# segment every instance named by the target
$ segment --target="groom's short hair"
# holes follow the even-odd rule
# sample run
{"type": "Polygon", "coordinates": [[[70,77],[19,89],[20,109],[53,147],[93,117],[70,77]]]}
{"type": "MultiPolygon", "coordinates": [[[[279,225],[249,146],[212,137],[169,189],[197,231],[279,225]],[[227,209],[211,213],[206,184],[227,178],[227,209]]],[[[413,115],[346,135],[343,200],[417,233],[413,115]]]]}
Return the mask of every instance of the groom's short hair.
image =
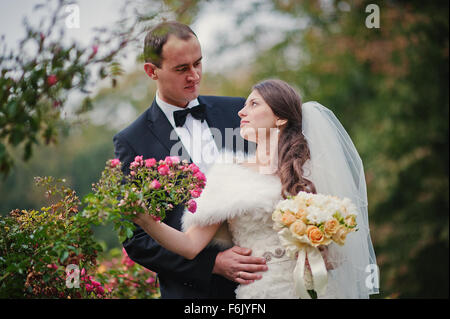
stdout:
{"type": "Polygon", "coordinates": [[[144,43],[144,61],[147,63],[152,63],[160,68],[163,60],[162,53],[163,47],[170,35],[173,35],[182,40],[188,40],[193,34],[196,38],[196,35],[189,26],[175,21],[166,21],[158,24],[149,30],[145,38],[144,43]]]}

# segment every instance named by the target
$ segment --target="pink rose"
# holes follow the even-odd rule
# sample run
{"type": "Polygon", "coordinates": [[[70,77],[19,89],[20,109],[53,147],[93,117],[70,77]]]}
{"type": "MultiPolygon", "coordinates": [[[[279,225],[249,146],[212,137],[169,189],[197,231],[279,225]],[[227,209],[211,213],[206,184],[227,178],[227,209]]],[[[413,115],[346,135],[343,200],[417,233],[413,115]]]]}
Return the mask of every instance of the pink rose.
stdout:
{"type": "Polygon", "coordinates": [[[198,172],[199,172],[199,170],[198,166],[193,163],[191,163],[188,167],[194,174],[198,172]]]}
{"type": "Polygon", "coordinates": [[[158,189],[162,186],[161,185],[158,181],[158,179],[157,181],[156,179],[152,181],[150,185],[151,188],[154,189],[158,189]]]}
{"type": "Polygon", "coordinates": [[[192,199],[188,201],[188,211],[192,212],[190,213],[195,213],[197,208],[197,204],[194,199],[193,201],[192,199]]]}
{"type": "Polygon", "coordinates": [[[146,280],[144,281],[148,284],[151,284],[155,282],[155,279],[152,277],[150,277],[146,280]]]}
{"type": "Polygon", "coordinates": [[[149,168],[154,166],[156,164],[156,160],[153,158],[149,158],[151,159],[146,159],[145,162],[145,167],[149,168]]]}
{"type": "Polygon", "coordinates": [[[153,219],[154,220],[157,222],[161,221],[161,217],[152,215],[151,216],[153,219]]]}
{"type": "Polygon", "coordinates": [[[173,163],[172,164],[172,160],[169,156],[165,158],[164,161],[167,165],[171,166],[173,163]]]}
{"type": "Polygon", "coordinates": [[[194,190],[193,190],[190,192],[192,197],[194,198],[198,198],[200,196],[201,192],[201,191],[198,190],[200,189],[196,189],[194,190]]]}
{"type": "Polygon", "coordinates": [[[120,165],[120,160],[116,158],[114,159],[112,159],[110,163],[110,166],[113,168],[119,165],[120,165]]]}
{"type": "Polygon", "coordinates": [[[53,264],[49,264],[48,263],[47,268],[54,269],[54,270],[58,269],[58,266],[56,264],[52,263],[53,264]]]}
{"type": "Polygon", "coordinates": [[[130,165],[130,169],[134,169],[141,166],[141,164],[139,162],[135,161],[133,161],[130,165]]]}
{"type": "Polygon", "coordinates": [[[206,181],[206,178],[204,174],[200,171],[199,171],[194,174],[194,178],[195,178],[201,181],[206,181]]]}
{"type": "Polygon", "coordinates": [[[165,161],[167,165],[171,165],[180,163],[180,161],[178,157],[176,156],[167,156],[164,161],[165,161]]]}
{"type": "Polygon", "coordinates": [[[85,287],[85,288],[87,292],[91,292],[94,288],[94,286],[90,284],[86,284],[85,287]]]}
{"type": "Polygon", "coordinates": [[[127,255],[122,261],[122,263],[128,267],[133,267],[135,263],[133,260],[131,260],[127,255]]]}
{"type": "Polygon", "coordinates": [[[158,168],[158,172],[162,175],[168,175],[169,173],[169,169],[168,165],[162,164],[164,165],[160,165],[158,168]]]}
{"type": "Polygon", "coordinates": [[[102,295],[104,294],[104,288],[100,285],[96,287],[96,292],[97,294],[102,295]]]}
{"type": "Polygon", "coordinates": [[[143,163],[143,156],[136,156],[134,160],[136,162],[140,165],[144,164],[143,163]]]}
{"type": "Polygon", "coordinates": [[[52,74],[53,75],[49,75],[47,78],[47,84],[50,86],[52,86],[58,82],[58,80],[57,76],[52,74]]]}

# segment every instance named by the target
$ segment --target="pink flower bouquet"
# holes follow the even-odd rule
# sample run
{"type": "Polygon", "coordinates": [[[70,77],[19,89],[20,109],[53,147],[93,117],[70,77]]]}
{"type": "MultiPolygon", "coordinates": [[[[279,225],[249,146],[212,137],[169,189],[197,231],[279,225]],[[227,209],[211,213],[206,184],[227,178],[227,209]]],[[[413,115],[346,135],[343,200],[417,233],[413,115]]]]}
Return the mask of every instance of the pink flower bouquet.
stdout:
{"type": "Polygon", "coordinates": [[[132,222],[136,214],[143,213],[152,215],[156,220],[162,220],[166,217],[166,213],[179,205],[183,205],[193,214],[196,210],[195,198],[199,197],[206,183],[206,177],[195,164],[190,164],[186,161],[182,161],[176,156],[167,157],[163,160],[157,161],[153,158],[145,159],[141,156],[136,156],[134,160],[130,165],[130,173],[126,176],[121,169],[121,162],[117,159],[108,160],[105,168],[99,181],[93,185],[93,193],[87,195],[84,199],[87,204],[83,214],[97,214],[99,222],[112,222],[119,235],[121,241],[133,235],[134,226],[132,222]]]}

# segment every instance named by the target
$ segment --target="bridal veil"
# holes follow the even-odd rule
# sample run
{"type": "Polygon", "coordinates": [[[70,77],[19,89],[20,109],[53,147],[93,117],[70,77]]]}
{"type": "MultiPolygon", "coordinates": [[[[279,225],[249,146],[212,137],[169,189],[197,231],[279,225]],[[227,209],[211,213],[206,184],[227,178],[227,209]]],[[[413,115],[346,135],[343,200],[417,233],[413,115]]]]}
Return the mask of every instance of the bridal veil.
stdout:
{"type": "Polygon", "coordinates": [[[307,102],[302,104],[302,131],[307,141],[311,156],[309,161],[304,166],[304,176],[313,182],[318,193],[350,198],[358,208],[357,225],[358,231],[349,234],[343,247],[333,243],[328,248],[328,258],[334,264],[335,268],[329,271],[328,280],[330,288],[333,287],[337,298],[369,298],[369,295],[379,293],[379,277],[375,254],[370,235],[368,216],[368,203],[365,176],[362,161],[351,139],[342,125],[331,111],[317,102],[307,102]]]}

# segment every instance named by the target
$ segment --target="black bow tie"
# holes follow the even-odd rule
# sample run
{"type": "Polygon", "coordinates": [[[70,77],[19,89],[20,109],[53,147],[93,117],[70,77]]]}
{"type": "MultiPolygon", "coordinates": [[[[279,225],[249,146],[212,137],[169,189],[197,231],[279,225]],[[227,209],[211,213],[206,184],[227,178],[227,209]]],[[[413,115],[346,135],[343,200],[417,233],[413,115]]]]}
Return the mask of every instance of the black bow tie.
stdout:
{"type": "Polygon", "coordinates": [[[179,127],[183,126],[186,120],[186,118],[189,113],[196,119],[201,120],[202,123],[206,118],[205,107],[205,105],[201,104],[199,105],[191,108],[187,108],[183,110],[178,111],[174,111],[173,114],[176,126],[179,127]]]}

